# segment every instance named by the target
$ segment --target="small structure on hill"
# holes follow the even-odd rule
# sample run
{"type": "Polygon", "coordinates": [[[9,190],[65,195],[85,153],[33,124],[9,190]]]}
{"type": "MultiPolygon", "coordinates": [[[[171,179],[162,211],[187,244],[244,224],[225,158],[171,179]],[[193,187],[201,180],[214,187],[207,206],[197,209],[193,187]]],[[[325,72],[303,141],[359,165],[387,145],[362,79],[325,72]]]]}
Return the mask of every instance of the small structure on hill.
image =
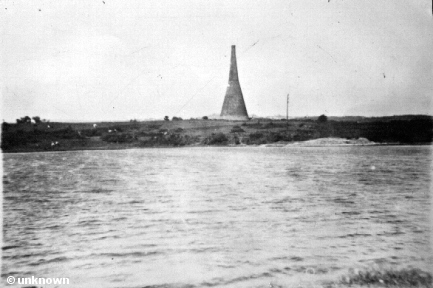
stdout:
{"type": "Polygon", "coordinates": [[[236,56],[235,45],[231,45],[231,61],[230,66],[229,81],[221,113],[220,115],[222,119],[235,120],[248,120],[248,115],[243,96],[240,85],[238,76],[236,56]]]}

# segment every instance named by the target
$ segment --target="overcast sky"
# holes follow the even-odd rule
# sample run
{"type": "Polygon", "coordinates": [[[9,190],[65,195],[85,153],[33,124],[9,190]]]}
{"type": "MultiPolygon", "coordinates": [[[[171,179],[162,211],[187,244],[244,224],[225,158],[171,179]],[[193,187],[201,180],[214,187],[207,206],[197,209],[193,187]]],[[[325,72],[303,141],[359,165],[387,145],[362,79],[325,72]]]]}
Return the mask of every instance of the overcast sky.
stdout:
{"type": "Polygon", "coordinates": [[[28,115],[54,120],[100,121],[155,118],[161,119],[166,115],[188,118],[220,113],[229,77],[230,45],[236,45],[239,77],[248,112],[259,116],[285,115],[287,93],[290,93],[290,116],[336,115],[352,115],[371,116],[409,114],[432,114],[433,82],[433,46],[431,0],[374,0],[352,1],[345,0],[219,1],[26,1],[0,1],[1,47],[1,74],[2,119],[9,121],[28,115]]]}

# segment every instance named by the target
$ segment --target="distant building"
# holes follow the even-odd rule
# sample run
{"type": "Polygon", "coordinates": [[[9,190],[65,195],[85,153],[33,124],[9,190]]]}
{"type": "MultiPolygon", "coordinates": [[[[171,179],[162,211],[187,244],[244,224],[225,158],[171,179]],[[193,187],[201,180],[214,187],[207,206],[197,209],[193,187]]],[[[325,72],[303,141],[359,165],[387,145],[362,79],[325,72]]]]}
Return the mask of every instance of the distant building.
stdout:
{"type": "Polygon", "coordinates": [[[231,58],[229,78],[229,83],[227,88],[223,105],[222,110],[220,115],[222,119],[235,120],[248,120],[248,115],[246,107],[240,85],[238,75],[237,66],[235,45],[231,45],[231,58]]]}

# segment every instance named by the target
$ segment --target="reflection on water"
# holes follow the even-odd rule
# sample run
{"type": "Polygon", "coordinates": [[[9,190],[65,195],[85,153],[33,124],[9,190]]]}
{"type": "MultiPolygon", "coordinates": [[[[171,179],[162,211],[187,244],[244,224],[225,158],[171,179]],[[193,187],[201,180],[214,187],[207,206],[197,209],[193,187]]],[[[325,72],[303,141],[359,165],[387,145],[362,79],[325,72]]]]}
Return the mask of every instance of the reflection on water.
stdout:
{"type": "Polygon", "coordinates": [[[314,280],[332,279],[352,268],[378,265],[395,268],[418,267],[424,270],[433,265],[429,242],[430,229],[429,214],[430,204],[429,179],[431,152],[430,147],[389,147],[196,148],[13,154],[4,154],[3,230],[4,234],[2,280],[9,276],[70,277],[70,287],[141,287],[145,286],[180,287],[224,286],[229,287],[264,287],[314,280]]]}

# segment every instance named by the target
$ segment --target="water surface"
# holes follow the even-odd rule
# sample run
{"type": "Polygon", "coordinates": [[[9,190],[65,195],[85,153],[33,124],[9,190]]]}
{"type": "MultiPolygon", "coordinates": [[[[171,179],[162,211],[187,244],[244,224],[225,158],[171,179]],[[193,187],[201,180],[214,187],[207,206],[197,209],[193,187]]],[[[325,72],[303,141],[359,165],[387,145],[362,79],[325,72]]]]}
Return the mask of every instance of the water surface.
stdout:
{"type": "Polygon", "coordinates": [[[292,285],[337,278],[349,269],[374,266],[397,268],[417,267],[427,271],[433,264],[429,242],[430,230],[429,214],[431,199],[429,190],[431,167],[431,148],[424,146],[375,146],[371,147],[212,148],[156,149],[43,153],[4,154],[3,197],[3,248],[2,281],[8,276],[70,277],[71,287],[269,287],[273,285],[292,285]]]}

